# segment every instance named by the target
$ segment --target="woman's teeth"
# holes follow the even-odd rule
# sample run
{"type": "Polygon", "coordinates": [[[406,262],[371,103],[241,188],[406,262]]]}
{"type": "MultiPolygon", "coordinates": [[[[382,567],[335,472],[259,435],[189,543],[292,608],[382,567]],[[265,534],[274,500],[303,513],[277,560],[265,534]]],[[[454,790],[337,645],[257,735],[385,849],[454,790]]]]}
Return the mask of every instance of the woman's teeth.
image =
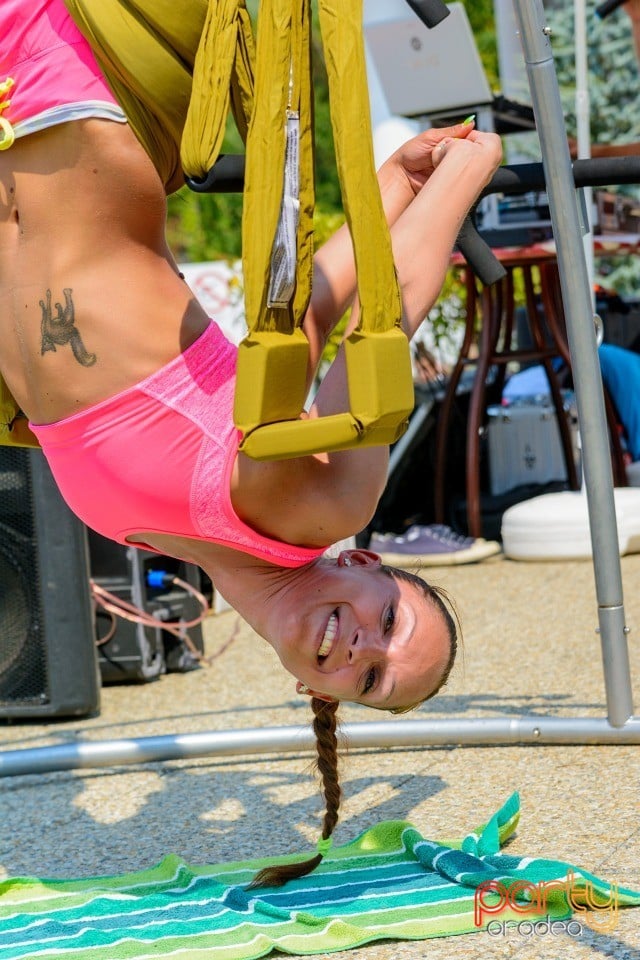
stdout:
{"type": "Polygon", "coordinates": [[[318,651],[318,657],[321,658],[328,656],[332,648],[338,632],[338,616],[334,611],[330,616],[321,642],[318,651]]]}

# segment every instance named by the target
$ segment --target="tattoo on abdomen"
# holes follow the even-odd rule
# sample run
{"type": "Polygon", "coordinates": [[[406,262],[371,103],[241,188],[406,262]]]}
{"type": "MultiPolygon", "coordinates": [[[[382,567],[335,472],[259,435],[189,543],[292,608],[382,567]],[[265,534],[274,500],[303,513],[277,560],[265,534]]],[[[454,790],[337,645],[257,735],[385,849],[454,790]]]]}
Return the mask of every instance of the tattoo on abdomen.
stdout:
{"type": "Polygon", "coordinates": [[[56,316],[53,315],[51,300],[51,290],[46,290],[46,301],[39,301],[42,312],[41,333],[41,355],[48,351],[56,351],[56,346],[63,346],[69,343],[77,361],[84,366],[92,366],[97,360],[96,354],[90,353],[85,349],[80,333],[75,324],[74,307],[71,288],[64,288],[63,292],[65,303],[64,309],[59,302],[55,303],[56,316]]]}

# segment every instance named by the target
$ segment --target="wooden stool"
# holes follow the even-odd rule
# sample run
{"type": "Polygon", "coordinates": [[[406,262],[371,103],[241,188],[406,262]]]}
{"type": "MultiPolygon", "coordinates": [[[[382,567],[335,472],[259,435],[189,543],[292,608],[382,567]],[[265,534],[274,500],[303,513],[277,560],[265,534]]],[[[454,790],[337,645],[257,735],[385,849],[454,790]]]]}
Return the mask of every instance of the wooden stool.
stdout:
{"type": "MultiPolygon", "coordinates": [[[[507,271],[505,277],[492,286],[481,287],[469,267],[465,272],[467,301],[465,333],[457,361],[453,368],[442,405],[437,427],[434,490],[435,522],[445,523],[445,498],[448,440],[455,398],[463,371],[472,364],[476,367],[471,391],[466,436],[466,489],[468,534],[477,538],[482,535],[480,504],[480,430],[486,422],[486,394],[487,378],[492,367],[497,367],[496,388],[501,394],[504,386],[507,364],[514,361],[539,363],[544,367],[558,424],[568,485],[572,491],[579,488],[570,430],[564,410],[560,380],[552,361],[560,356],[571,370],[570,357],[566,337],[557,263],[554,255],[536,251],[535,257],[522,250],[500,257],[507,271]],[[521,271],[524,286],[526,314],[532,346],[521,349],[513,344],[515,319],[514,272],[521,271]],[[539,270],[543,311],[539,309],[533,274],[534,269],[539,270]],[[477,357],[472,355],[476,337],[476,319],[479,314],[477,357]]],[[[625,470],[614,408],[605,390],[605,402],[611,442],[615,486],[626,486],[625,470]]]]}

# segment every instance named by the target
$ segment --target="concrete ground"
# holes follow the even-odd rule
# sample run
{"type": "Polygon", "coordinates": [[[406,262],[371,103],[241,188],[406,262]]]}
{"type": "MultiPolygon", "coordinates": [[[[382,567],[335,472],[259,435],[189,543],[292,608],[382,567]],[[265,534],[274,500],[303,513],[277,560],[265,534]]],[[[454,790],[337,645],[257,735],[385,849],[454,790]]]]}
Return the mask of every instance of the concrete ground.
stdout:
{"type": "MultiPolygon", "coordinates": [[[[172,851],[195,863],[218,862],[303,850],[318,839],[321,806],[308,752],[269,755],[206,758],[12,777],[1,781],[0,876],[78,877],[143,869],[172,851]]],[[[341,764],[345,797],[335,841],[344,844],[381,819],[410,819],[425,836],[436,838],[462,835],[490,816],[515,789],[521,793],[521,822],[510,849],[512,853],[566,860],[618,884],[640,890],[640,746],[562,746],[352,748],[341,764]]],[[[445,692],[412,715],[417,719],[436,717],[480,718],[521,715],[602,717],[606,715],[592,566],[589,562],[528,564],[498,558],[475,565],[429,570],[430,578],[446,587],[456,599],[464,630],[464,653],[445,692]]],[[[103,688],[100,715],[82,720],[0,726],[0,751],[77,741],[305,724],[311,711],[268,647],[231,611],[212,616],[206,623],[207,652],[213,653],[234,634],[233,644],[210,666],[189,674],[171,674],[147,685],[103,688]]],[[[494,938],[485,933],[424,942],[384,942],[332,957],[383,960],[518,958],[640,958],[640,908],[622,911],[615,931],[603,936],[585,930],[581,937],[494,938]]],[[[632,672],[640,696],[640,648],[637,639],[640,616],[640,554],[622,559],[632,672]]],[[[364,707],[342,708],[343,721],[381,720],[364,707]]]]}

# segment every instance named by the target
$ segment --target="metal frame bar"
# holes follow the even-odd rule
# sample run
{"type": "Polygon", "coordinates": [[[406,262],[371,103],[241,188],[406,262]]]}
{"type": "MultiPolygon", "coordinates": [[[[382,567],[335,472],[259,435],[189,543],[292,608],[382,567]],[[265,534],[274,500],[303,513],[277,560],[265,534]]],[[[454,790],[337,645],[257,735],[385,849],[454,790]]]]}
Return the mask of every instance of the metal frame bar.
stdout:
{"type": "MultiPolygon", "coordinates": [[[[310,725],[301,727],[289,726],[93,742],[0,752],[0,776],[39,774],[57,771],[195,758],[266,754],[301,753],[315,750],[315,739],[310,725]]],[[[640,740],[640,718],[631,719],[623,727],[614,727],[605,719],[520,716],[490,718],[357,723],[344,725],[338,735],[340,746],[348,746],[351,751],[357,748],[413,747],[458,745],[470,746],[639,744],[640,740]]]]}
{"type": "Polygon", "coordinates": [[[621,727],[632,717],[633,707],[614,496],[601,377],[599,368],[591,292],[563,113],[550,43],[550,32],[545,23],[542,0],[514,0],[541,147],[557,254],[582,441],[583,467],[589,514],[608,717],[613,727],[621,727]]]}
{"type": "MultiPolygon", "coordinates": [[[[562,108],[542,0],[513,0],[519,27],[540,140],[555,238],[582,438],[584,474],[590,522],[608,718],[544,718],[536,716],[382,722],[344,725],[341,737],[353,748],[441,745],[586,744],[640,744],[640,717],[634,717],[612,477],[589,280],[562,108]]],[[[0,754],[0,776],[197,757],[296,752],[313,749],[315,742],[310,727],[276,727],[66,745],[4,752],[0,754]]]]}

